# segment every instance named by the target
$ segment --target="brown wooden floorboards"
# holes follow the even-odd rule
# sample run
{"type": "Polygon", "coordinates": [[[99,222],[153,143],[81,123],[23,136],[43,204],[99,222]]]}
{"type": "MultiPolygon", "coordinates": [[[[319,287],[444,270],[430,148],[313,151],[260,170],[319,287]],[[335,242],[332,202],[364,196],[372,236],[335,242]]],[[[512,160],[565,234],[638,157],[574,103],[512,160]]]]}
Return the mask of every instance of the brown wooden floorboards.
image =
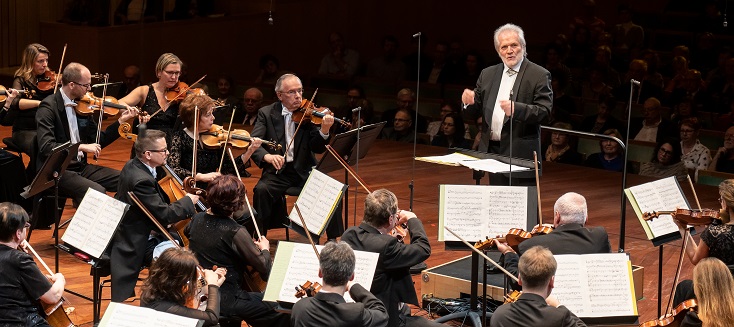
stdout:
{"type": "MultiPolygon", "coordinates": [[[[426,261],[430,268],[467,255],[464,251],[445,251],[443,244],[437,241],[439,184],[474,184],[470,171],[465,168],[444,166],[417,161],[412,172],[412,145],[378,141],[359,165],[359,174],[370,188],[386,188],[397,194],[400,209],[409,209],[410,191],[408,185],[414,178],[414,210],[423,222],[432,246],[432,256],[426,261]]],[[[613,250],[617,251],[619,247],[620,225],[621,174],[580,167],[558,164],[545,164],[540,184],[544,222],[552,222],[553,204],[558,197],[567,192],[578,192],[587,198],[589,209],[589,225],[604,226],[609,234],[613,250]]],[[[658,249],[648,241],[631,207],[627,204],[624,251],[630,254],[632,264],[645,267],[644,288],[644,299],[637,303],[641,322],[655,318],[657,310],[658,249]]],[[[92,283],[88,265],[67,254],[61,253],[60,271],[66,276],[67,288],[91,296],[92,292],[92,283]]],[[[667,301],[675,273],[681,242],[676,241],[665,246],[663,261],[663,300],[667,301]]],[[[131,142],[120,139],[102,151],[99,163],[120,170],[129,157],[131,142]]],[[[53,242],[51,230],[35,230],[32,235],[31,243],[53,269],[53,242]]],[[[90,327],[92,319],[92,306],[89,302],[72,295],[66,295],[76,310],[72,316],[73,322],[90,327]]],[[[718,193],[715,187],[696,185],[702,207],[716,208],[718,193]]],[[[444,154],[446,149],[418,145],[417,156],[444,154]]],[[[354,192],[356,183],[350,176],[349,205],[349,224],[353,226],[354,192]]],[[[357,190],[356,223],[360,223],[365,193],[361,188],[357,190]]],[[[261,171],[256,167],[250,167],[252,177],[244,179],[249,191],[256,183],[261,171]]],[[[651,180],[637,175],[629,175],[627,185],[632,186],[651,180]]],[[[285,240],[284,229],[271,230],[268,235],[271,240],[285,240]]],[[[692,265],[685,258],[681,279],[691,277],[692,265]]],[[[68,201],[61,221],[69,219],[75,211],[68,201]]],[[[695,202],[687,184],[681,184],[693,206],[695,202]]],[[[342,169],[329,174],[340,181],[345,177],[342,169]]],[[[10,136],[10,127],[0,127],[0,137],[10,136]]],[[[305,238],[291,233],[291,241],[308,242],[305,238]]],[[[414,279],[419,297],[421,296],[419,274],[414,279]]],[[[104,297],[109,299],[109,289],[105,289],[104,297]]],[[[104,301],[103,311],[109,302],[104,301]]]]}

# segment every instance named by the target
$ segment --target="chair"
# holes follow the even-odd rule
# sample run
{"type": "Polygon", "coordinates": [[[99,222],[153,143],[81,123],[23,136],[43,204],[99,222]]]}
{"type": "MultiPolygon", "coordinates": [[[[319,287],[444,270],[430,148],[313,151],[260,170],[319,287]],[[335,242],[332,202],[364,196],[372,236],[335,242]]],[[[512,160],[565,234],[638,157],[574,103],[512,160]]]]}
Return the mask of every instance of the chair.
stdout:
{"type": "Polygon", "coordinates": [[[14,152],[18,154],[18,156],[22,158],[22,152],[12,139],[12,137],[6,137],[2,139],[2,141],[5,145],[5,149],[9,151],[14,152]]]}
{"type": "Polygon", "coordinates": [[[715,171],[703,170],[698,170],[698,179],[696,183],[706,185],[717,186],[723,181],[727,179],[734,179],[734,174],[727,173],[715,171]]]}

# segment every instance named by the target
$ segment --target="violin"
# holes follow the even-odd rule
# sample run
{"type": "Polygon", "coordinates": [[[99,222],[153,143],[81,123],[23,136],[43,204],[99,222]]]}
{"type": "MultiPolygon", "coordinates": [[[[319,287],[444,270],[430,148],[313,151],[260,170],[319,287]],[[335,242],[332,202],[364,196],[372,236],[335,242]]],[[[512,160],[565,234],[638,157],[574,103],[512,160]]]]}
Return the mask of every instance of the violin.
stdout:
{"type": "MultiPolygon", "coordinates": [[[[311,120],[315,124],[321,124],[325,115],[332,113],[328,108],[322,107],[316,107],[312,101],[305,99],[303,99],[301,106],[293,112],[292,117],[293,121],[299,122],[305,119],[311,120]]],[[[351,123],[338,118],[334,117],[334,120],[347,128],[351,128],[351,123]]]]}
{"type": "Polygon", "coordinates": [[[295,296],[296,298],[311,297],[315,296],[321,289],[322,285],[317,282],[306,281],[303,285],[295,287],[296,291],[295,296]]]}
{"type": "Polygon", "coordinates": [[[54,71],[50,70],[46,70],[46,72],[37,79],[37,88],[41,91],[48,91],[54,89],[56,85],[58,76],[54,71]]]}
{"type": "MultiPolygon", "coordinates": [[[[35,91],[22,89],[23,90],[17,90],[21,96],[23,96],[26,98],[31,98],[35,95],[35,91]]],[[[0,85],[0,102],[3,102],[7,100],[7,96],[8,92],[6,87],[0,85]]]]}
{"type": "Polygon", "coordinates": [[[681,303],[673,309],[671,313],[663,316],[658,319],[654,319],[640,324],[639,327],[655,327],[660,326],[679,325],[687,313],[690,311],[696,310],[697,304],[696,299],[690,299],[681,303]]]}
{"type": "Polygon", "coordinates": [[[720,216],[720,211],[712,209],[703,209],[695,210],[677,208],[675,211],[656,211],[643,213],[643,220],[649,220],[657,218],[661,215],[670,215],[674,218],[688,225],[706,225],[710,224],[715,220],[724,221],[720,216]]]}
{"type": "Polygon", "coordinates": [[[112,117],[119,114],[120,109],[127,109],[127,107],[120,105],[115,97],[108,96],[104,99],[94,96],[93,92],[89,92],[77,101],[77,105],[75,106],[75,110],[78,115],[87,116],[98,113],[104,102],[104,117],[112,117]]]}
{"type": "Polygon", "coordinates": [[[408,229],[407,224],[399,224],[394,227],[391,231],[391,236],[395,237],[401,244],[408,235],[408,229]]]}
{"type": "Polygon", "coordinates": [[[203,89],[199,88],[190,88],[189,85],[181,81],[179,81],[172,87],[166,90],[165,96],[166,100],[172,103],[181,102],[188,94],[204,95],[206,94],[203,89]]]}
{"type": "MultiPolygon", "coordinates": [[[[249,145],[252,139],[247,131],[243,129],[234,129],[229,132],[221,126],[215,124],[207,131],[201,133],[201,141],[206,148],[214,149],[218,149],[228,142],[230,146],[236,149],[246,149],[249,145]]],[[[262,140],[262,144],[266,145],[278,151],[283,147],[280,144],[275,142],[262,140]]]]}
{"type": "Polygon", "coordinates": [[[514,290],[508,294],[504,296],[505,300],[504,302],[505,304],[509,303],[513,303],[517,301],[522,294],[522,292],[520,291],[514,290]]]}
{"type": "Polygon", "coordinates": [[[534,227],[530,233],[534,236],[543,235],[551,233],[554,229],[555,227],[551,224],[539,224],[535,226],[534,227]]]}

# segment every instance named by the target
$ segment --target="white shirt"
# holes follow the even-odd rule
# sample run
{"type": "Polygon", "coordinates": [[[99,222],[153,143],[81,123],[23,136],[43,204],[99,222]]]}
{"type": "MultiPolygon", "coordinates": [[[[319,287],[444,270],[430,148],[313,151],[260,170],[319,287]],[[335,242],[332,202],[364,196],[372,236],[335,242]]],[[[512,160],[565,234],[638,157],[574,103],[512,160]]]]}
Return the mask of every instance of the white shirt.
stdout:
{"type": "MultiPolygon", "coordinates": [[[[283,106],[282,113],[284,121],[286,146],[286,162],[292,162],[294,158],[294,146],[291,142],[295,134],[296,127],[296,123],[292,120],[292,112],[283,106]]],[[[319,133],[323,139],[327,139],[330,134],[323,134],[319,128],[319,133]]]]}
{"type": "Polygon", "coordinates": [[[503,65],[503,72],[501,75],[501,79],[490,126],[490,139],[493,141],[499,141],[501,137],[501,133],[504,122],[505,114],[500,105],[500,101],[510,99],[510,93],[515,83],[523,58],[513,67],[508,67],[507,65],[503,65]],[[516,72],[511,76],[507,72],[511,68],[516,72]]]}
{"type": "Polygon", "coordinates": [[[634,140],[641,141],[653,142],[657,142],[657,137],[658,127],[662,121],[662,117],[657,123],[651,125],[647,125],[647,123],[643,120],[643,126],[636,136],[635,136],[634,140]]]}

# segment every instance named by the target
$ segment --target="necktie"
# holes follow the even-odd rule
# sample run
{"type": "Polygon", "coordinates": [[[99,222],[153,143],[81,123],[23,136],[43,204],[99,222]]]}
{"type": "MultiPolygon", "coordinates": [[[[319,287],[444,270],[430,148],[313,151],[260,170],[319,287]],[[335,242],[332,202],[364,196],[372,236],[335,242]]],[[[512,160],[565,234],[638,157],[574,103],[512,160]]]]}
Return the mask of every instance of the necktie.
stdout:
{"type": "Polygon", "coordinates": [[[508,68],[507,72],[506,70],[507,75],[511,77],[516,74],[517,74],[517,71],[513,70],[515,69],[509,68],[508,68]]]}

